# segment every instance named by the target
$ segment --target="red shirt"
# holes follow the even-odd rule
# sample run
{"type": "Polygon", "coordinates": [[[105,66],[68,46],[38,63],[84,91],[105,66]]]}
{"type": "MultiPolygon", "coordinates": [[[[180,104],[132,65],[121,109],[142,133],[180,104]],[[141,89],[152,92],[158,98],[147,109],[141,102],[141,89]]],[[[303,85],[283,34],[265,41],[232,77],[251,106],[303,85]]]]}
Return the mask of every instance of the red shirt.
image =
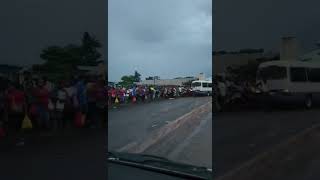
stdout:
{"type": "Polygon", "coordinates": [[[34,93],[37,98],[37,102],[41,105],[45,106],[43,107],[48,107],[49,99],[49,91],[44,87],[40,88],[36,88],[34,93]]]}
{"type": "Polygon", "coordinates": [[[111,96],[114,97],[116,96],[116,91],[117,90],[113,89],[111,91],[111,96]]]}
{"type": "Polygon", "coordinates": [[[14,103],[19,106],[22,105],[23,105],[23,104],[25,100],[25,95],[23,91],[18,90],[14,89],[15,90],[10,90],[7,95],[7,99],[8,99],[10,105],[14,105],[12,104],[14,103]]]}
{"type": "Polygon", "coordinates": [[[124,89],[120,89],[120,95],[121,97],[125,96],[125,90],[124,89]]]}

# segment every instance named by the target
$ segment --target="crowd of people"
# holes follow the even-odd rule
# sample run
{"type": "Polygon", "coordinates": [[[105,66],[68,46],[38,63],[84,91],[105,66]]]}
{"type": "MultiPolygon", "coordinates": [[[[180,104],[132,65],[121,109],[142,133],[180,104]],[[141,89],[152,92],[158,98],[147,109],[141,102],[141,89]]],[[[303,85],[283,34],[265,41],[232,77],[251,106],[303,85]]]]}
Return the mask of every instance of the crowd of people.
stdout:
{"type": "Polygon", "coordinates": [[[26,76],[22,83],[18,81],[13,81],[3,78],[0,79],[0,116],[0,137],[14,137],[19,143],[23,142],[23,122],[25,119],[29,119],[32,125],[32,129],[29,131],[40,132],[57,132],[74,127],[86,127],[91,128],[106,127],[107,96],[105,82],[104,80],[96,80],[93,78],[89,79],[84,77],[71,78],[68,80],[62,80],[55,83],[50,82],[44,77],[35,79],[30,76],[26,76]]]}
{"type": "Polygon", "coordinates": [[[190,96],[191,94],[191,89],[186,87],[180,86],[169,86],[139,85],[134,85],[128,88],[122,87],[114,87],[108,86],[108,105],[112,105],[109,107],[116,107],[113,105],[122,104],[133,103],[148,102],[160,99],[172,98],[184,96],[190,96]]]}
{"type": "Polygon", "coordinates": [[[46,77],[34,78],[30,75],[25,75],[23,82],[17,81],[12,81],[0,77],[0,137],[14,137],[18,143],[24,143],[25,131],[23,126],[25,119],[29,120],[32,127],[27,131],[45,133],[59,132],[72,128],[89,128],[106,127],[106,113],[109,107],[115,107],[121,104],[150,102],[155,100],[185,96],[191,96],[191,89],[183,86],[151,86],[133,85],[130,87],[116,87],[107,86],[104,80],[96,78],[90,78],[81,76],[55,82],[49,81],[46,77]]]}
{"type": "Polygon", "coordinates": [[[242,104],[246,104],[255,96],[256,88],[255,84],[251,82],[250,84],[248,81],[243,82],[235,81],[234,81],[228,78],[221,76],[217,76],[214,78],[213,85],[214,99],[218,110],[220,111],[224,108],[236,105],[242,104]]]}

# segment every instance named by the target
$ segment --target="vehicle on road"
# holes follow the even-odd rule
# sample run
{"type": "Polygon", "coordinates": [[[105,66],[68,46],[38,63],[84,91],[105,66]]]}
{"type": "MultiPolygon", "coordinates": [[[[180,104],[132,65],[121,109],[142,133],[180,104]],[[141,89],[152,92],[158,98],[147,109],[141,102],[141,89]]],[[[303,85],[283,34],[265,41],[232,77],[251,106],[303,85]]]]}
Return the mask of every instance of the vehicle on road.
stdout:
{"type": "Polygon", "coordinates": [[[320,94],[320,63],[312,61],[312,62],[294,60],[284,61],[281,60],[277,61],[270,61],[262,63],[258,66],[256,81],[258,89],[257,88],[257,93],[265,95],[270,99],[285,101],[304,102],[304,104],[307,108],[311,108],[313,104],[313,100],[318,98],[320,94]]]}
{"type": "Polygon", "coordinates": [[[108,179],[114,180],[119,179],[155,179],[170,179],[174,180],[187,179],[204,180],[208,180],[212,179],[212,170],[205,167],[201,167],[174,162],[162,157],[155,156],[151,155],[141,154],[137,154],[118,152],[108,152],[108,166],[109,170],[108,179]],[[139,176],[136,175],[139,174],[139,176]]]}
{"type": "Polygon", "coordinates": [[[192,93],[194,96],[201,95],[206,95],[208,96],[212,95],[212,81],[204,80],[195,80],[197,81],[192,81],[191,85],[192,89],[192,93]]]}

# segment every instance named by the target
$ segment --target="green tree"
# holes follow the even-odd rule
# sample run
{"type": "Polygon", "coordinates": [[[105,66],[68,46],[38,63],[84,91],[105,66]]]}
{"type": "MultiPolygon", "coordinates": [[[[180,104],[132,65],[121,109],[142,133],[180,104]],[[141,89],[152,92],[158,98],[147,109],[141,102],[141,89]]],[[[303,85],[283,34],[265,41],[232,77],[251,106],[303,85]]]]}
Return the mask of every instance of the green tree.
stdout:
{"type": "Polygon", "coordinates": [[[135,82],[140,82],[141,80],[141,74],[140,74],[136,71],[135,70],[134,75],[135,82]]]}
{"type": "Polygon", "coordinates": [[[76,68],[76,66],[80,64],[81,56],[81,47],[73,44],[70,44],[64,47],[54,46],[50,46],[44,49],[40,55],[40,56],[45,62],[42,66],[42,67],[37,69],[43,70],[41,71],[43,72],[49,73],[66,74],[71,74],[75,72],[76,68]]]}
{"type": "Polygon", "coordinates": [[[78,45],[76,44],[69,44],[65,46],[57,46],[55,45],[44,48],[39,56],[45,61],[45,63],[36,67],[38,71],[44,72],[50,74],[58,74],[60,79],[64,77],[60,77],[66,75],[66,76],[70,76],[76,72],[76,67],[79,65],[96,65],[98,60],[101,56],[97,49],[102,47],[101,43],[93,37],[87,32],[84,32],[82,39],[82,43],[78,45]]]}
{"type": "Polygon", "coordinates": [[[126,76],[122,76],[121,81],[120,83],[119,81],[119,85],[124,87],[128,87],[134,84],[135,80],[135,77],[132,75],[127,76],[126,74],[126,76]]]}
{"type": "Polygon", "coordinates": [[[82,44],[81,48],[83,59],[82,59],[84,64],[89,65],[95,65],[98,59],[99,60],[101,57],[101,53],[97,50],[102,47],[101,43],[87,32],[86,31],[83,35],[82,40],[82,44]]]}

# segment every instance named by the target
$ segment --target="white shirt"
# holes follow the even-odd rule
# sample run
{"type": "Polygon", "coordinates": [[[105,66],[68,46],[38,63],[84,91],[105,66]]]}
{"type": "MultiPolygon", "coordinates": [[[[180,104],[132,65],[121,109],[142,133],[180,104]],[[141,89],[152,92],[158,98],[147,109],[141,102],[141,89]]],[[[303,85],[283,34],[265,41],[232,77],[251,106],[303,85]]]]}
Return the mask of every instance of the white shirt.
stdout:
{"type": "Polygon", "coordinates": [[[76,91],[75,87],[71,86],[71,87],[64,88],[68,94],[69,97],[73,97],[75,95],[76,91]]]}
{"type": "Polygon", "coordinates": [[[63,90],[58,90],[57,94],[57,98],[60,100],[66,100],[67,96],[67,93],[63,90]]]}

